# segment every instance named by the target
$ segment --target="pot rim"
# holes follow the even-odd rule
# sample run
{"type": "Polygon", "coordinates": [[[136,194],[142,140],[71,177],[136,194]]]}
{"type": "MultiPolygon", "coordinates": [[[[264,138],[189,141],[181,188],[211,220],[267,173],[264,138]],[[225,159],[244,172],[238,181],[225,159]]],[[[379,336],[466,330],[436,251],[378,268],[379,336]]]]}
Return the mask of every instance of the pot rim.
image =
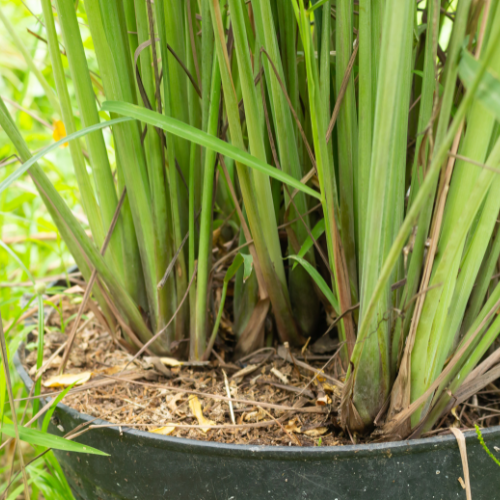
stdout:
{"type": "MultiPolygon", "coordinates": [[[[227,454],[248,457],[255,455],[278,458],[289,460],[303,458],[305,454],[312,459],[329,458],[345,459],[355,455],[359,457],[376,454],[397,455],[423,452],[433,448],[457,448],[457,442],[454,435],[437,436],[412,440],[353,445],[336,446],[296,447],[220,443],[216,441],[206,441],[162,435],[127,427],[112,424],[102,419],[95,419],[89,415],[80,412],[62,403],[58,403],[57,408],[69,415],[72,419],[87,422],[93,421],[97,425],[110,425],[99,429],[106,431],[111,438],[118,438],[123,434],[141,441],[148,440],[152,446],[164,448],[183,448],[198,454],[227,454]]],[[[32,388],[33,382],[22,362],[25,346],[23,342],[14,356],[14,367],[28,390],[32,388]]],[[[500,424],[481,430],[483,437],[487,440],[496,438],[500,440],[500,424]]],[[[479,444],[475,430],[463,432],[468,445],[479,444]]],[[[50,398],[41,398],[45,403],[50,398]]]]}

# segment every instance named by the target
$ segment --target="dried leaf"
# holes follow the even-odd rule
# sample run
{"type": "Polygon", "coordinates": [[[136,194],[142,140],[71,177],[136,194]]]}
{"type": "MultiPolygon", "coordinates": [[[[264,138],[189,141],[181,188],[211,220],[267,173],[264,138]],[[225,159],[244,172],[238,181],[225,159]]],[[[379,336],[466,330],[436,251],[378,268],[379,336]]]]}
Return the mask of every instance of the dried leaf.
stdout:
{"type": "MultiPolygon", "coordinates": [[[[54,120],[53,123],[54,130],[53,131],[53,137],[56,142],[62,139],[67,136],[64,124],[61,120],[54,120]]],[[[63,144],[63,148],[68,146],[68,142],[67,142],[63,144]]]]}
{"type": "Polygon", "coordinates": [[[189,406],[193,414],[196,418],[201,427],[201,429],[205,434],[209,431],[211,426],[216,424],[212,420],[208,419],[204,416],[202,411],[201,404],[197,396],[194,396],[189,399],[189,406]]]}
{"type": "Polygon", "coordinates": [[[297,425],[297,420],[295,419],[292,420],[290,420],[287,425],[286,425],[283,427],[287,430],[285,431],[291,432],[300,433],[302,428],[297,425]]]}
{"type": "Polygon", "coordinates": [[[285,384],[288,384],[288,378],[281,372],[276,368],[274,366],[270,371],[282,382],[285,384]]]}
{"type": "Polygon", "coordinates": [[[184,393],[178,393],[172,396],[167,396],[166,400],[167,404],[167,406],[173,413],[177,412],[177,402],[184,398],[184,393]]]}
{"type": "Polygon", "coordinates": [[[318,437],[328,432],[328,427],[318,427],[310,429],[303,430],[302,426],[297,426],[298,420],[294,419],[289,421],[287,425],[284,426],[285,430],[289,432],[300,433],[306,435],[310,437],[318,437]]]}
{"type": "Polygon", "coordinates": [[[471,500],[472,498],[470,483],[469,469],[468,462],[465,437],[462,431],[456,428],[450,428],[450,430],[454,435],[456,439],[458,444],[461,457],[463,470],[465,481],[464,480],[465,485],[466,495],[467,500],[471,500]]]}
{"type": "Polygon", "coordinates": [[[245,376],[255,371],[260,365],[256,364],[249,364],[249,365],[233,374],[231,377],[233,379],[243,378],[245,376]]]}
{"type": "Polygon", "coordinates": [[[328,382],[323,382],[322,384],[323,388],[325,391],[333,393],[333,395],[340,397],[341,395],[342,394],[340,389],[336,386],[332,384],[326,383],[328,382]]]}
{"type": "MultiPolygon", "coordinates": [[[[62,360],[61,356],[56,356],[46,368],[47,369],[61,366],[62,360]]],[[[34,377],[37,371],[37,365],[35,364],[30,368],[29,372],[30,376],[34,377]]],[[[42,365],[43,367],[48,360],[48,359],[44,359],[42,365]]]]}
{"type": "Polygon", "coordinates": [[[173,367],[178,367],[183,365],[183,363],[174,358],[166,357],[159,357],[160,361],[166,366],[173,367]]]}
{"type": "Polygon", "coordinates": [[[172,434],[176,427],[172,425],[167,425],[169,426],[166,426],[154,429],[150,431],[150,432],[168,436],[168,435],[172,434]]]}
{"type": "Polygon", "coordinates": [[[118,365],[114,366],[104,369],[102,373],[106,374],[107,375],[113,375],[120,372],[124,369],[126,365],[118,365]]]}
{"type": "Polygon", "coordinates": [[[267,415],[261,407],[259,407],[258,410],[250,412],[249,413],[245,415],[244,420],[246,421],[250,421],[257,422],[262,420],[265,419],[267,415]]]}
{"type": "Polygon", "coordinates": [[[318,427],[316,428],[307,430],[303,432],[306,435],[310,437],[318,437],[325,434],[328,430],[328,428],[326,427],[318,427]]]}
{"type": "Polygon", "coordinates": [[[43,382],[43,386],[49,388],[67,387],[73,384],[77,385],[81,385],[88,381],[91,378],[92,372],[83,372],[78,374],[67,374],[57,375],[43,382]]]}

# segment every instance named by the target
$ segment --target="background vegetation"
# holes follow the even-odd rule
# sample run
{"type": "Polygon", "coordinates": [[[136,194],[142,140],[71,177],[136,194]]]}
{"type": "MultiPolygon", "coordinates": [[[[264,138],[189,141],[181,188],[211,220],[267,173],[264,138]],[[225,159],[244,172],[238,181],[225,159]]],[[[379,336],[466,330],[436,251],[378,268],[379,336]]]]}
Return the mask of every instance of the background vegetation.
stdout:
{"type": "MultiPolygon", "coordinates": [[[[20,262],[2,246],[0,250],[0,305],[3,322],[8,326],[23,312],[23,296],[33,294],[34,288],[31,277],[39,284],[48,284],[54,277],[63,276],[74,261],[30,179],[24,176],[8,189],[0,193],[0,240],[19,258],[20,262]]],[[[44,90],[13,43],[12,39],[3,27],[0,31],[1,63],[0,92],[33,152],[54,141],[54,124],[50,119],[52,108],[44,90]]],[[[24,45],[33,57],[45,78],[54,86],[53,76],[49,62],[47,45],[35,37],[42,32],[40,25],[35,16],[42,12],[39,0],[1,0],[0,4],[4,13],[16,28],[16,32],[24,45]]],[[[76,215],[87,226],[72,164],[69,148],[60,148],[45,157],[43,165],[51,180],[76,215]]],[[[42,498],[64,500],[73,498],[51,453],[29,466],[30,494],[32,499],[42,498]]],[[[12,444],[0,450],[0,497],[11,478],[12,463],[14,475],[19,471],[19,458],[12,444]]],[[[17,153],[4,132],[0,127],[0,183],[20,164],[11,156],[17,153]]],[[[21,324],[7,332],[10,360],[19,345],[33,327],[25,327],[21,324]]],[[[18,475],[9,489],[8,499],[24,498],[22,477],[18,475]]],[[[19,420],[24,416],[24,422],[31,420],[32,406],[20,400],[16,407],[19,420]]],[[[28,396],[22,383],[12,369],[13,389],[16,399],[28,396]]],[[[21,443],[25,464],[36,457],[36,452],[32,445],[21,443]]],[[[87,30],[86,46],[91,49],[92,43],[87,30]]],[[[10,408],[6,404],[6,415],[11,419],[10,408]]],[[[93,52],[88,50],[89,61],[93,61],[93,52]]]]}

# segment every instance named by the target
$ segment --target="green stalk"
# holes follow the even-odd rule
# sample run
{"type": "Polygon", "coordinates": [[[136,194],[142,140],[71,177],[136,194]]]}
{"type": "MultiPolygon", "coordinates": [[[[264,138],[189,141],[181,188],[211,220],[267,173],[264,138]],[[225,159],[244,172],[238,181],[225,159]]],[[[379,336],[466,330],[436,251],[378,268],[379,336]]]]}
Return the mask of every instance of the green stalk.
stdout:
{"type": "MultiPolygon", "coordinates": [[[[348,273],[353,289],[353,295],[357,297],[357,273],[354,216],[354,176],[357,169],[357,126],[354,84],[354,76],[351,71],[348,85],[340,108],[337,120],[338,163],[340,206],[340,229],[346,257],[348,273]]],[[[339,93],[353,49],[353,0],[336,0],[336,75],[335,82],[337,95],[339,93]]]]}
{"type": "MultiPolygon", "coordinates": [[[[306,64],[307,79],[311,129],[316,159],[316,164],[321,196],[321,202],[326,223],[325,228],[330,266],[334,275],[334,289],[340,305],[340,311],[335,311],[339,315],[350,308],[351,291],[338,227],[337,192],[333,159],[327,143],[326,136],[329,119],[329,112],[322,101],[322,95],[318,69],[315,57],[308,17],[302,5],[294,1],[293,5],[299,26],[300,35],[304,49],[306,64]]],[[[344,360],[349,355],[354,346],[354,325],[351,315],[344,315],[340,323],[339,337],[342,342],[346,342],[344,349],[344,360]]]]}
{"type": "Polygon", "coordinates": [[[137,32],[136,15],[135,9],[134,0],[124,0],[124,9],[130,50],[131,58],[133,61],[135,52],[139,44],[138,36],[137,32]]]}
{"type": "MultiPolygon", "coordinates": [[[[188,70],[200,87],[201,83],[201,77],[199,61],[199,56],[201,53],[201,49],[199,45],[199,38],[196,34],[196,5],[194,0],[188,0],[185,5],[185,21],[186,25],[185,29],[186,43],[186,65],[188,70]]],[[[190,146],[190,172],[193,166],[194,182],[193,187],[194,213],[197,214],[201,207],[202,176],[202,153],[201,148],[190,146]]],[[[193,84],[189,84],[187,88],[188,92],[189,122],[191,126],[203,130],[202,102],[193,84]]],[[[196,245],[198,238],[198,233],[193,231],[192,235],[196,245]]],[[[191,197],[191,191],[187,194],[191,197]]],[[[193,318],[193,328],[194,326],[194,315],[193,318]]]]}
{"type": "MultiPolygon", "coordinates": [[[[216,160],[216,152],[207,148],[204,155],[203,186],[200,225],[196,298],[196,308],[194,312],[196,319],[194,336],[191,340],[191,345],[195,347],[193,357],[197,360],[204,351],[208,329],[207,320],[208,279],[212,261],[211,257],[212,237],[212,217],[213,189],[216,160]]],[[[206,132],[216,137],[219,119],[219,111],[221,96],[221,76],[217,56],[213,53],[213,68],[211,72],[212,79],[210,87],[210,105],[206,132]]]]}
{"type": "Polygon", "coordinates": [[[497,230],[497,232],[493,240],[488,256],[484,260],[481,266],[476,284],[473,289],[461,328],[461,332],[466,333],[470,328],[473,322],[478,315],[485,300],[488,290],[490,286],[492,277],[495,272],[499,257],[500,257],[500,231],[497,230]]]}
{"type": "MultiPolygon", "coordinates": [[[[368,336],[370,331],[369,325],[375,313],[377,303],[391,275],[394,266],[397,261],[410,233],[418,215],[422,208],[426,203],[439,174],[441,166],[446,157],[450,146],[473,100],[482,79],[495,54],[496,45],[500,39],[497,33],[492,39],[478,70],[455,114],[455,117],[443,139],[442,143],[435,152],[426,177],[412,206],[409,210],[380,272],[378,280],[365,312],[364,317],[359,329],[356,346],[352,360],[357,361],[361,351],[360,347],[368,336]]],[[[348,381],[351,375],[350,369],[347,375],[348,381]]]]}
{"type": "MultiPolygon", "coordinates": [[[[300,114],[299,97],[299,89],[297,65],[297,47],[296,24],[292,7],[292,3],[288,1],[282,2],[277,2],[279,27],[280,31],[280,49],[283,68],[284,80],[291,103],[296,112],[300,114]]],[[[292,124],[299,154],[299,158],[302,158],[302,143],[298,131],[297,125],[294,120],[292,124]]],[[[302,165],[302,175],[306,175],[305,165],[302,165]]]]}
{"type": "MultiPolygon", "coordinates": [[[[408,112],[409,81],[408,74],[411,70],[408,61],[413,31],[414,2],[410,0],[400,1],[389,1],[385,14],[380,65],[380,77],[378,83],[371,166],[370,171],[366,242],[361,282],[360,305],[361,333],[364,326],[367,330],[366,338],[359,333],[351,360],[354,380],[353,401],[364,425],[370,425],[388,396],[391,377],[389,339],[391,312],[388,302],[390,295],[390,281],[386,281],[376,305],[377,315],[366,324],[367,311],[378,282],[381,268],[394,238],[397,227],[398,200],[393,197],[398,188],[397,171],[406,167],[397,156],[397,147],[406,147],[406,129],[403,118],[408,112]]],[[[399,196],[403,196],[404,190],[399,189],[399,196]]]]}
{"type": "Polygon", "coordinates": [[[373,64],[372,23],[372,0],[360,0],[359,5],[359,100],[358,111],[359,115],[358,158],[358,166],[355,178],[355,198],[357,210],[356,222],[357,226],[357,243],[359,270],[361,275],[363,271],[362,262],[364,262],[366,225],[367,202],[368,198],[370,167],[372,147],[374,106],[376,91],[376,81],[373,69],[373,64]]]}
{"type": "MultiPolygon", "coordinates": [[[[52,65],[52,69],[61,105],[61,110],[65,128],[67,133],[70,134],[76,131],[72,108],[61,58],[60,50],[55,27],[51,1],[49,0],[41,0],[42,5],[49,49],[52,65]]],[[[70,141],[69,146],[79,189],[81,194],[83,207],[87,216],[92,233],[96,241],[104,241],[105,235],[100,211],[96,201],[85,163],[80,140],[70,141]]]]}
{"type": "Polygon", "coordinates": [[[212,103],[210,97],[212,90],[212,77],[214,53],[214,36],[212,24],[210,18],[210,9],[209,4],[210,0],[201,0],[202,31],[201,58],[201,76],[202,80],[201,84],[202,96],[202,130],[208,131],[210,116],[210,112],[212,103]]]}
{"type": "MultiPolygon", "coordinates": [[[[180,246],[184,236],[183,221],[187,218],[184,214],[184,200],[187,200],[187,192],[179,182],[179,176],[176,166],[176,158],[189,160],[189,156],[183,156],[183,150],[188,143],[166,132],[167,158],[167,174],[171,205],[172,239],[176,251],[180,246]]],[[[170,118],[175,112],[174,105],[181,94],[177,93],[176,82],[176,72],[178,63],[174,61],[175,68],[171,67],[167,46],[166,26],[165,21],[167,15],[164,4],[164,0],[157,0],[155,4],[161,56],[163,63],[164,115],[170,118]],[[173,68],[174,74],[170,75],[173,68]]],[[[176,300],[178,305],[187,290],[188,281],[185,251],[180,251],[176,266],[176,300]]],[[[186,303],[176,316],[175,327],[175,335],[177,340],[183,339],[186,335],[189,322],[189,303],[186,303]]]]}
{"type": "MultiPolygon", "coordinates": [[[[127,190],[139,249],[148,301],[148,311],[153,331],[157,331],[163,323],[163,308],[168,306],[164,292],[158,293],[157,284],[161,278],[165,269],[161,269],[159,264],[163,255],[157,251],[157,236],[155,232],[155,221],[152,208],[153,204],[144,149],[141,144],[140,131],[137,123],[127,122],[114,127],[113,131],[117,148],[120,152],[120,156],[123,177],[127,190]]],[[[135,87],[133,83],[133,70],[129,55],[128,38],[126,33],[125,16],[122,3],[118,1],[86,0],[87,10],[92,6],[93,12],[93,36],[99,37],[100,42],[96,48],[100,53],[101,60],[99,64],[101,68],[105,65],[109,75],[108,95],[115,95],[127,102],[136,102],[135,87]]],[[[167,333],[156,342],[162,344],[164,352],[169,350],[170,339],[167,333]]]]}
{"type": "MultiPolygon", "coordinates": [[[[485,327],[476,339],[465,352],[449,375],[444,379],[440,386],[436,391],[435,403],[426,420],[422,431],[425,432],[434,426],[439,418],[441,418],[443,410],[447,407],[453,396],[487,352],[500,333],[500,319],[498,316],[489,327],[485,327]]],[[[497,285],[493,292],[457,349],[464,345],[476,331],[482,321],[500,299],[500,285],[497,285]]]]}
{"type": "MultiPolygon", "coordinates": [[[[189,276],[192,276],[195,271],[195,245],[196,241],[195,234],[195,175],[196,149],[197,147],[195,143],[191,143],[190,167],[189,172],[189,211],[188,224],[189,222],[188,270],[189,276]]],[[[196,286],[191,286],[189,293],[189,308],[194,314],[191,314],[190,327],[190,359],[199,360],[203,349],[206,343],[206,336],[196,337],[196,318],[194,311],[196,311],[196,286]]]]}
{"type": "MultiPolygon", "coordinates": [[[[82,42],[75,10],[73,4],[64,0],[56,0],[57,10],[68,59],[80,112],[83,126],[87,127],[100,122],[96,105],[95,98],[82,42]]],[[[102,223],[105,228],[109,227],[113,218],[118,201],[115,187],[110,167],[102,131],[97,131],[85,137],[87,144],[100,208],[102,216],[102,223]]],[[[104,240],[104,233],[95,235],[97,247],[101,247],[104,240]]],[[[118,254],[116,237],[114,243],[110,250],[112,255],[118,254]]],[[[117,267],[119,273],[121,268],[117,267]]]]}
{"type": "Polygon", "coordinates": [[[420,185],[424,176],[425,166],[419,163],[422,157],[427,158],[427,153],[429,149],[429,144],[425,143],[425,151],[423,155],[419,154],[425,136],[425,132],[431,119],[435,92],[438,90],[435,75],[435,63],[437,56],[437,51],[439,15],[440,0],[432,0],[428,2],[427,11],[428,25],[426,36],[424,55],[423,80],[420,98],[415,153],[411,178],[412,180],[410,195],[408,205],[411,206],[412,202],[418,191],[420,185]]]}
{"type": "MultiPolygon", "coordinates": [[[[298,338],[295,322],[292,315],[279,243],[276,220],[274,214],[273,202],[268,177],[259,172],[249,172],[245,166],[237,162],[237,170],[244,201],[248,216],[250,227],[263,276],[273,308],[279,334],[282,340],[289,340],[297,344],[298,338]]],[[[245,34],[245,24],[241,4],[236,1],[230,1],[237,59],[245,105],[246,117],[251,152],[257,158],[265,162],[265,150],[262,135],[263,115],[257,106],[260,101],[256,93],[245,34]]],[[[232,143],[241,149],[245,149],[243,139],[234,84],[228,66],[229,62],[222,30],[219,2],[215,2],[210,7],[216,40],[217,53],[221,70],[225,101],[232,143]]]]}
{"type": "MultiPolygon", "coordinates": [[[[162,61],[166,61],[168,65],[169,82],[164,81],[164,85],[168,84],[170,93],[165,95],[170,97],[170,110],[168,115],[189,124],[189,111],[188,88],[189,82],[185,73],[171,53],[167,52],[164,56],[162,52],[162,61]]],[[[164,16],[161,22],[164,26],[163,37],[160,33],[160,39],[168,43],[182,61],[186,63],[185,29],[184,12],[184,3],[177,0],[162,0],[164,16]]],[[[187,142],[177,137],[172,137],[175,147],[175,156],[186,181],[189,175],[189,163],[190,146],[187,142]]],[[[180,207],[180,213],[181,226],[180,233],[184,234],[188,226],[187,216],[188,210],[188,191],[180,184],[178,195],[180,207]]],[[[160,18],[157,14],[157,23],[160,18]]]]}
{"type": "MultiPolygon", "coordinates": [[[[429,283],[431,287],[439,283],[441,287],[428,291],[416,335],[412,358],[412,400],[417,399],[434,380],[436,371],[442,364],[452,344],[454,331],[447,336],[445,327],[448,312],[452,300],[461,259],[461,252],[465,244],[464,238],[459,249],[452,259],[444,260],[445,251],[438,252],[434,264],[435,270],[429,283]]],[[[475,190],[475,184],[486,175],[480,167],[470,165],[460,159],[455,166],[452,182],[447,200],[439,244],[443,250],[448,248],[463,228],[456,226],[470,208],[470,202],[464,208],[463,199],[469,200],[475,190]]],[[[469,114],[467,130],[459,150],[461,155],[482,163],[487,155],[495,121],[494,115],[486,110],[480,102],[476,101],[473,105],[469,114]]],[[[494,48],[495,59],[490,66],[491,71],[496,72],[500,71],[500,46],[494,48]]],[[[488,47],[500,34],[500,25],[497,24],[488,47]]],[[[421,417],[417,411],[411,419],[414,423],[421,417]]],[[[500,22],[500,10],[497,16],[497,23],[500,22]]]]}
{"type": "MultiPolygon", "coordinates": [[[[483,170],[476,181],[467,203],[457,222],[456,230],[452,233],[445,247],[430,284],[443,283],[441,287],[430,291],[425,300],[439,300],[439,306],[435,314],[432,336],[428,338],[425,356],[422,350],[422,337],[426,332],[420,325],[427,326],[422,320],[429,320],[424,315],[428,310],[424,304],[412,358],[412,401],[418,398],[435,379],[442,369],[457,333],[473,283],[490,237],[500,206],[500,181],[496,178],[497,174],[488,170],[483,170]],[[485,203],[480,223],[458,277],[457,273],[466,236],[488,193],[488,198],[485,203]],[[418,376],[415,370],[418,366],[422,371],[418,376]],[[446,314],[441,311],[441,307],[446,307],[446,314]]],[[[500,164],[500,139],[486,162],[491,166],[500,164]]],[[[421,412],[415,412],[411,419],[414,426],[420,417],[421,412]]]]}
{"type": "MultiPolygon", "coordinates": [[[[268,56],[261,54],[269,96],[281,167],[287,173],[297,179],[301,179],[302,171],[293,122],[292,115],[279,81],[269,62],[268,56]]],[[[300,265],[289,273],[289,284],[292,307],[299,326],[302,332],[308,336],[313,333],[317,324],[319,302],[314,291],[313,281],[300,265]]],[[[264,48],[272,61],[281,82],[285,81],[273,19],[272,11],[269,2],[260,0],[253,0],[254,20],[258,36],[258,42],[256,53],[260,52],[260,46],[264,48]]],[[[294,204],[289,211],[289,219],[303,218],[291,226],[296,236],[298,243],[301,247],[308,236],[307,227],[310,227],[309,216],[304,215],[307,211],[307,202],[304,193],[298,193],[294,198],[294,204]]],[[[314,265],[314,251],[309,251],[306,257],[309,262],[314,265]]],[[[289,191],[285,191],[285,202],[288,209],[291,203],[289,191]]],[[[330,30],[324,30],[328,37],[330,30]]]]}
{"type": "MultiPolygon", "coordinates": [[[[148,127],[144,143],[152,206],[155,242],[156,284],[160,281],[174,254],[170,245],[171,217],[167,203],[168,197],[166,192],[165,163],[161,132],[153,127],[148,127]]],[[[141,78],[151,109],[157,109],[160,113],[162,109],[161,102],[157,99],[160,89],[155,86],[160,84],[158,72],[153,70],[153,59],[152,55],[156,55],[156,44],[143,50],[140,55],[141,71],[141,78]]],[[[136,20],[139,44],[142,44],[154,38],[154,33],[151,24],[146,3],[142,0],[136,0],[135,4],[136,10],[136,20]]],[[[157,328],[161,329],[169,321],[175,310],[167,294],[169,288],[157,291],[159,307],[157,328]]],[[[168,338],[173,337],[173,324],[171,330],[164,335],[168,338]]],[[[153,15],[151,6],[147,7],[151,9],[151,16],[153,15]]],[[[144,107],[148,107],[145,102],[144,107]]]]}
{"type": "MultiPolygon", "coordinates": [[[[130,194],[125,200],[121,210],[122,228],[121,258],[124,263],[123,270],[123,281],[127,291],[134,299],[136,303],[141,305],[147,311],[148,306],[141,260],[130,204],[130,194]]],[[[116,68],[109,48],[104,30],[101,13],[98,0],[86,0],[85,5],[89,26],[94,44],[97,59],[103,84],[105,95],[109,98],[124,98],[116,68]]],[[[121,192],[125,186],[123,171],[123,164],[130,161],[125,149],[117,146],[116,151],[118,188],[121,192]]],[[[135,92],[132,91],[128,98],[135,102],[135,92]]]]}
{"type": "Polygon", "coordinates": [[[441,341],[437,348],[438,354],[435,359],[431,378],[435,378],[441,370],[448,356],[459,339],[460,326],[473,291],[477,288],[476,284],[480,268],[492,237],[500,206],[500,178],[496,176],[488,193],[477,222],[477,226],[473,232],[473,235],[469,235],[469,247],[461,260],[460,269],[456,282],[452,300],[446,316],[445,325],[442,331],[441,341]]]}
{"type": "MultiPolygon", "coordinates": [[[[444,89],[435,141],[435,148],[439,147],[444,138],[449,124],[455,90],[458,71],[458,61],[463,39],[465,35],[470,4],[470,0],[459,3],[453,29],[445,67],[443,73],[443,83],[444,89]]],[[[428,236],[433,210],[433,204],[427,203],[424,207],[419,217],[416,234],[407,275],[407,282],[402,295],[400,306],[402,310],[406,309],[408,303],[417,292],[419,286],[426,241],[428,236]]],[[[393,341],[393,362],[409,330],[413,309],[412,302],[404,319],[398,318],[395,329],[396,334],[393,341]]],[[[434,69],[428,66],[428,71],[432,71],[432,76],[428,73],[423,74],[425,79],[434,78],[434,69]]],[[[420,183],[416,178],[411,190],[418,190],[420,183]]],[[[437,178],[430,192],[435,193],[437,186],[437,178]]],[[[437,36],[433,42],[437,45],[437,36]]],[[[426,37],[428,43],[431,37],[426,37]]]]}

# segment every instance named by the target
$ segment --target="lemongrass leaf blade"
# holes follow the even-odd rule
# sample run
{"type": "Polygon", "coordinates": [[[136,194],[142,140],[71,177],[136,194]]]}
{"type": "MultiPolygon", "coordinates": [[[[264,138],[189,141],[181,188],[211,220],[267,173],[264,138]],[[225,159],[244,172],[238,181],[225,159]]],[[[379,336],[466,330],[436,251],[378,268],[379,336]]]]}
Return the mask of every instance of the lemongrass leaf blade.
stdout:
{"type": "Polygon", "coordinates": [[[137,106],[126,103],[106,101],[102,104],[104,110],[127,116],[144,122],[162,129],[172,134],[193,142],[227,156],[273,178],[305,193],[317,199],[321,198],[319,193],[301,182],[238,148],[215,137],[184,123],[177,120],[137,106]]]}

